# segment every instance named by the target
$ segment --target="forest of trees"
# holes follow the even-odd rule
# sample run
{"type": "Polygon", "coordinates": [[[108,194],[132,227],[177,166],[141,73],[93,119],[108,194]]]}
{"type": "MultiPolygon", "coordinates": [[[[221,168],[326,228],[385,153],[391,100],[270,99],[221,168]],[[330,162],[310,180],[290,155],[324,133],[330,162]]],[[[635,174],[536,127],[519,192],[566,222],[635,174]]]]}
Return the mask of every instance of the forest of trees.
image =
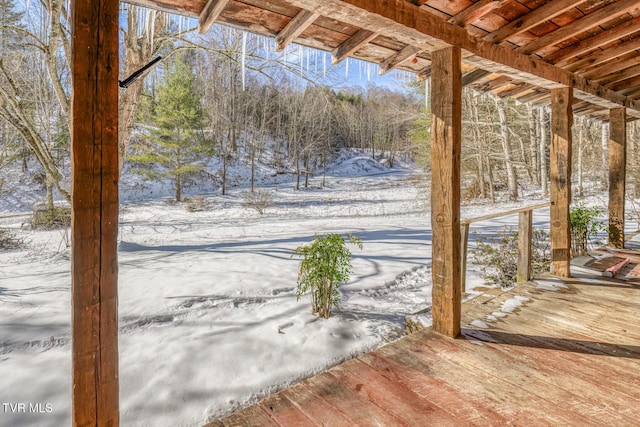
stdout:
{"type": "MultiPolygon", "coordinates": [[[[412,159],[429,171],[430,115],[428,104],[429,83],[397,84],[396,90],[374,85],[335,88],[338,81],[326,77],[327,68],[316,53],[303,55],[300,47],[298,65],[290,62],[291,51],[276,55],[269,40],[230,27],[215,26],[207,36],[196,36],[188,21],[123,3],[121,73],[122,79],[161,54],[163,59],[155,69],[119,93],[119,140],[120,168],[145,175],[149,179],[172,180],[177,201],[181,200],[183,179],[201,171],[214,158],[221,169],[215,172],[223,195],[227,190],[227,168],[242,163],[251,167],[251,188],[253,192],[255,164],[268,162],[275,169],[295,174],[298,189],[308,186],[309,174],[321,174],[338,147],[361,148],[373,157],[394,162],[397,158],[412,159]]],[[[6,190],[8,165],[19,165],[24,173],[30,173],[46,187],[49,203],[53,203],[54,191],[69,201],[70,36],[68,3],[62,0],[26,3],[28,9],[20,11],[15,0],[0,0],[0,195],[6,190]]],[[[463,96],[463,196],[473,198],[518,200],[525,188],[548,194],[548,160],[550,140],[550,111],[544,107],[534,107],[465,89],[463,96]]],[[[579,116],[574,122],[574,183],[577,194],[607,188],[607,125],[579,116]]],[[[629,184],[640,194],[640,129],[634,121],[629,126],[629,184]]]]}

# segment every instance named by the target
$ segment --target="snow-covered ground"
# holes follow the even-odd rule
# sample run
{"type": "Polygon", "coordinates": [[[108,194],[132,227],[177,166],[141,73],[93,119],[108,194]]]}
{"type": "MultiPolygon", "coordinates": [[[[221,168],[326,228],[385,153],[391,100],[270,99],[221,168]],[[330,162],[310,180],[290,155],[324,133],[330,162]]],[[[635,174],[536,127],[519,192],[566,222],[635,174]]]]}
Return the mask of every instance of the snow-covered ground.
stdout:
{"type": "MultiPolygon", "coordinates": [[[[262,215],[241,206],[243,187],[232,188],[227,196],[211,194],[205,197],[209,210],[189,213],[184,206],[128,186],[124,191],[119,240],[119,280],[121,421],[123,426],[198,426],[356,355],[398,338],[404,331],[403,316],[426,308],[431,304],[430,267],[431,245],[430,216],[417,171],[402,164],[391,170],[365,156],[346,156],[328,170],[326,188],[320,187],[321,177],[312,178],[309,189],[296,191],[290,175],[279,176],[277,184],[262,175],[262,187],[271,190],[275,204],[262,215]],[[296,300],[295,287],[299,260],[291,256],[294,249],[322,233],[351,233],[363,239],[363,250],[353,247],[353,279],[342,287],[342,301],[334,316],[326,320],[311,315],[309,297],[296,300]]],[[[0,403],[51,404],[43,413],[14,413],[0,409],[0,426],[58,426],[71,424],[70,285],[68,235],[63,231],[19,230],[30,242],[26,249],[0,253],[0,403]]],[[[471,229],[493,234],[505,224],[516,225],[517,216],[475,224],[471,229]]],[[[465,206],[463,218],[515,207],[505,204],[492,207],[465,206]]],[[[467,282],[468,289],[483,284],[478,271],[470,265],[467,282]]],[[[534,220],[537,225],[548,227],[548,210],[539,210],[534,220]]],[[[18,229],[23,218],[7,218],[0,225],[18,229]]],[[[523,205],[540,202],[528,200],[523,205]]]]}

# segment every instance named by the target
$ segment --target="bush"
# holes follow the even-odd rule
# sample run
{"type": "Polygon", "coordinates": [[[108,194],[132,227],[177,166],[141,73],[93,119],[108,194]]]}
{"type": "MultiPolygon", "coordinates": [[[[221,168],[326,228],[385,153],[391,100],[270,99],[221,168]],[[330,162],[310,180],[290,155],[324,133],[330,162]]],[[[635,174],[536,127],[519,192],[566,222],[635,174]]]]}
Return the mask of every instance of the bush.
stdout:
{"type": "Polygon", "coordinates": [[[8,229],[0,228],[0,249],[6,250],[13,249],[17,249],[25,245],[25,239],[17,236],[12,230],[8,229]]]}
{"type": "Polygon", "coordinates": [[[31,222],[32,229],[46,229],[65,228],[70,226],[71,222],[71,209],[68,207],[56,206],[52,209],[42,206],[36,206],[33,211],[31,222]]]}
{"type": "Polygon", "coordinates": [[[271,207],[273,203],[272,195],[270,191],[262,189],[253,192],[247,191],[242,193],[243,199],[242,206],[254,209],[261,215],[265,212],[267,208],[271,207]]]}
{"type": "Polygon", "coordinates": [[[200,196],[196,196],[192,198],[185,199],[186,205],[186,210],[190,212],[200,212],[208,210],[208,204],[204,197],[200,196]]]}
{"type": "MultiPolygon", "coordinates": [[[[481,237],[477,237],[477,248],[471,251],[473,258],[472,262],[479,266],[485,280],[488,284],[498,285],[503,288],[513,286],[517,280],[518,254],[518,232],[510,227],[505,227],[496,237],[486,239],[481,237]]],[[[535,229],[532,235],[532,258],[531,273],[535,275],[550,271],[550,244],[548,234],[543,230],[535,229]]]]}
{"type": "Polygon", "coordinates": [[[574,208],[570,212],[572,252],[572,256],[579,256],[587,253],[590,241],[598,232],[606,230],[606,225],[596,219],[600,213],[598,207],[587,208],[583,204],[579,204],[574,208]]]}
{"type": "MultiPolygon", "coordinates": [[[[352,255],[346,246],[345,238],[338,234],[329,234],[324,236],[317,236],[310,246],[299,246],[293,253],[302,257],[297,282],[296,294],[298,299],[304,294],[310,291],[312,300],[312,312],[317,314],[321,317],[326,318],[330,316],[332,307],[337,305],[339,301],[339,293],[338,288],[340,284],[348,281],[352,270],[351,259],[352,255]]],[[[362,240],[349,234],[348,241],[362,249],[362,240]]]]}

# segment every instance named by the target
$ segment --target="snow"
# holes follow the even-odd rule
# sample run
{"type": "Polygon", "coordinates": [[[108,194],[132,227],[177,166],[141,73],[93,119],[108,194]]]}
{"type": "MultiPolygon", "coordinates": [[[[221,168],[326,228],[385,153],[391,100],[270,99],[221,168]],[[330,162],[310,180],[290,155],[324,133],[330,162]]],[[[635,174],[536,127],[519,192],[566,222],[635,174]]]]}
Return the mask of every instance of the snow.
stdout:
{"type": "MultiPolygon", "coordinates": [[[[313,177],[307,190],[295,191],[294,176],[259,167],[257,183],[272,192],[274,204],[263,216],[241,205],[247,168],[230,167],[230,194],[219,196],[215,182],[194,184],[185,194],[204,194],[209,210],[193,213],[168,198],[173,192],[169,184],[146,182],[127,174],[122,179],[119,243],[119,345],[121,416],[122,426],[199,426],[357,355],[404,335],[404,316],[426,309],[431,303],[431,240],[430,223],[416,169],[396,161],[393,169],[361,152],[346,150],[327,171],[326,188],[321,186],[322,176],[313,177]],[[351,233],[363,239],[363,250],[353,247],[353,280],[341,287],[341,304],[330,319],[318,319],[310,313],[309,296],[296,299],[295,288],[299,259],[291,256],[294,249],[323,233],[351,233]]],[[[1,218],[1,226],[12,228],[29,238],[28,248],[0,253],[0,379],[0,402],[51,403],[52,413],[34,414],[2,413],[1,426],[69,426],[71,417],[70,278],[68,232],[21,229],[23,217],[1,218]]],[[[518,216],[473,225],[473,229],[491,234],[506,224],[516,225],[518,216]]],[[[31,202],[0,201],[0,214],[28,212],[31,202]]],[[[490,211],[511,209],[512,205],[488,208],[476,205],[464,206],[464,217],[478,216],[490,211]]],[[[527,301],[523,296],[508,301],[492,316],[497,320],[527,301]]],[[[469,291],[484,284],[476,267],[469,264],[467,283],[469,291]]],[[[533,216],[536,224],[548,223],[548,211],[540,210],[533,216]]],[[[30,185],[26,178],[14,184],[23,190],[30,185]]],[[[430,313],[425,312],[423,321],[430,325],[430,313]]],[[[478,319],[476,326],[486,328],[487,324],[478,319]]]]}
{"type": "Polygon", "coordinates": [[[500,311],[504,313],[512,313],[518,308],[523,305],[523,303],[529,300],[529,298],[519,295],[514,296],[516,297],[506,300],[501,306],[500,311]]]}

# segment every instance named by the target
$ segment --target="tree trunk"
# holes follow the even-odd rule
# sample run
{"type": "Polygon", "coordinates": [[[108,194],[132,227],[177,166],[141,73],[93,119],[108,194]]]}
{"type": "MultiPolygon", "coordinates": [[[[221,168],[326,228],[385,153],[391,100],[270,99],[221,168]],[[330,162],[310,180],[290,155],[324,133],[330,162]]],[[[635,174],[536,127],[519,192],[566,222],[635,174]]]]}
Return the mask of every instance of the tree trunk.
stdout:
{"type": "Polygon", "coordinates": [[[488,173],[489,186],[491,203],[494,204],[495,202],[495,193],[494,188],[493,169],[489,157],[486,157],[488,173]]]}
{"type": "Polygon", "coordinates": [[[513,163],[510,148],[510,144],[509,131],[506,113],[503,101],[495,96],[494,100],[497,108],[500,123],[501,139],[502,147],[505,160],[505,166],[507,174],[509,197],[509,201],[517,201],[518,197],[517,176],[513,163]]]}
{"type": "Polygon", "coordinates": [[[549,135],[547,125],[547,115],[543,107],[539,109],[540,126],[540,143],[539,150],[540,172],[540,178],[542,194],[545,197],[549,195],[548,176],[548,168],[547,157],[548,147],[547,149],[549,135]]]}
{"type": "Polygon", "coordinates": [[[530,142],[529,150],[530,152],[530,160],[529,169],[532,173],[531,174],[534,184],[539,185],[540,183],[538,155],[538,128],[536,125],[537,117],[536,119],[537,114],[536,110],[529,105],[528,105],[527,109],[528,113],[528,123],[530,142]]]}
{"type": "Polygon", "coordinates": [[[175,179],[175,188],[176,192],[175,194],[176,202],[180,202],[182,201],[181,194],[181,176],[182,175],[178,174],[175,179]]]}
{"type": "Polygon", "coordinates": [[[584,143],[584,126],[585,124],[583,119],[580,119],[578,123],[578,147],[577,170],[577,175],[578,197],[583,197],[583,165],[584,143]]]}
{"type": "Polygon", "coordinates": [[[609,143],[609,123],[602,123],[601,142],[601,182],[600,189],[603,191],[607,190],[609,186],[608,176],[609,172],[609,151],[608,147],[609,143]]]}

